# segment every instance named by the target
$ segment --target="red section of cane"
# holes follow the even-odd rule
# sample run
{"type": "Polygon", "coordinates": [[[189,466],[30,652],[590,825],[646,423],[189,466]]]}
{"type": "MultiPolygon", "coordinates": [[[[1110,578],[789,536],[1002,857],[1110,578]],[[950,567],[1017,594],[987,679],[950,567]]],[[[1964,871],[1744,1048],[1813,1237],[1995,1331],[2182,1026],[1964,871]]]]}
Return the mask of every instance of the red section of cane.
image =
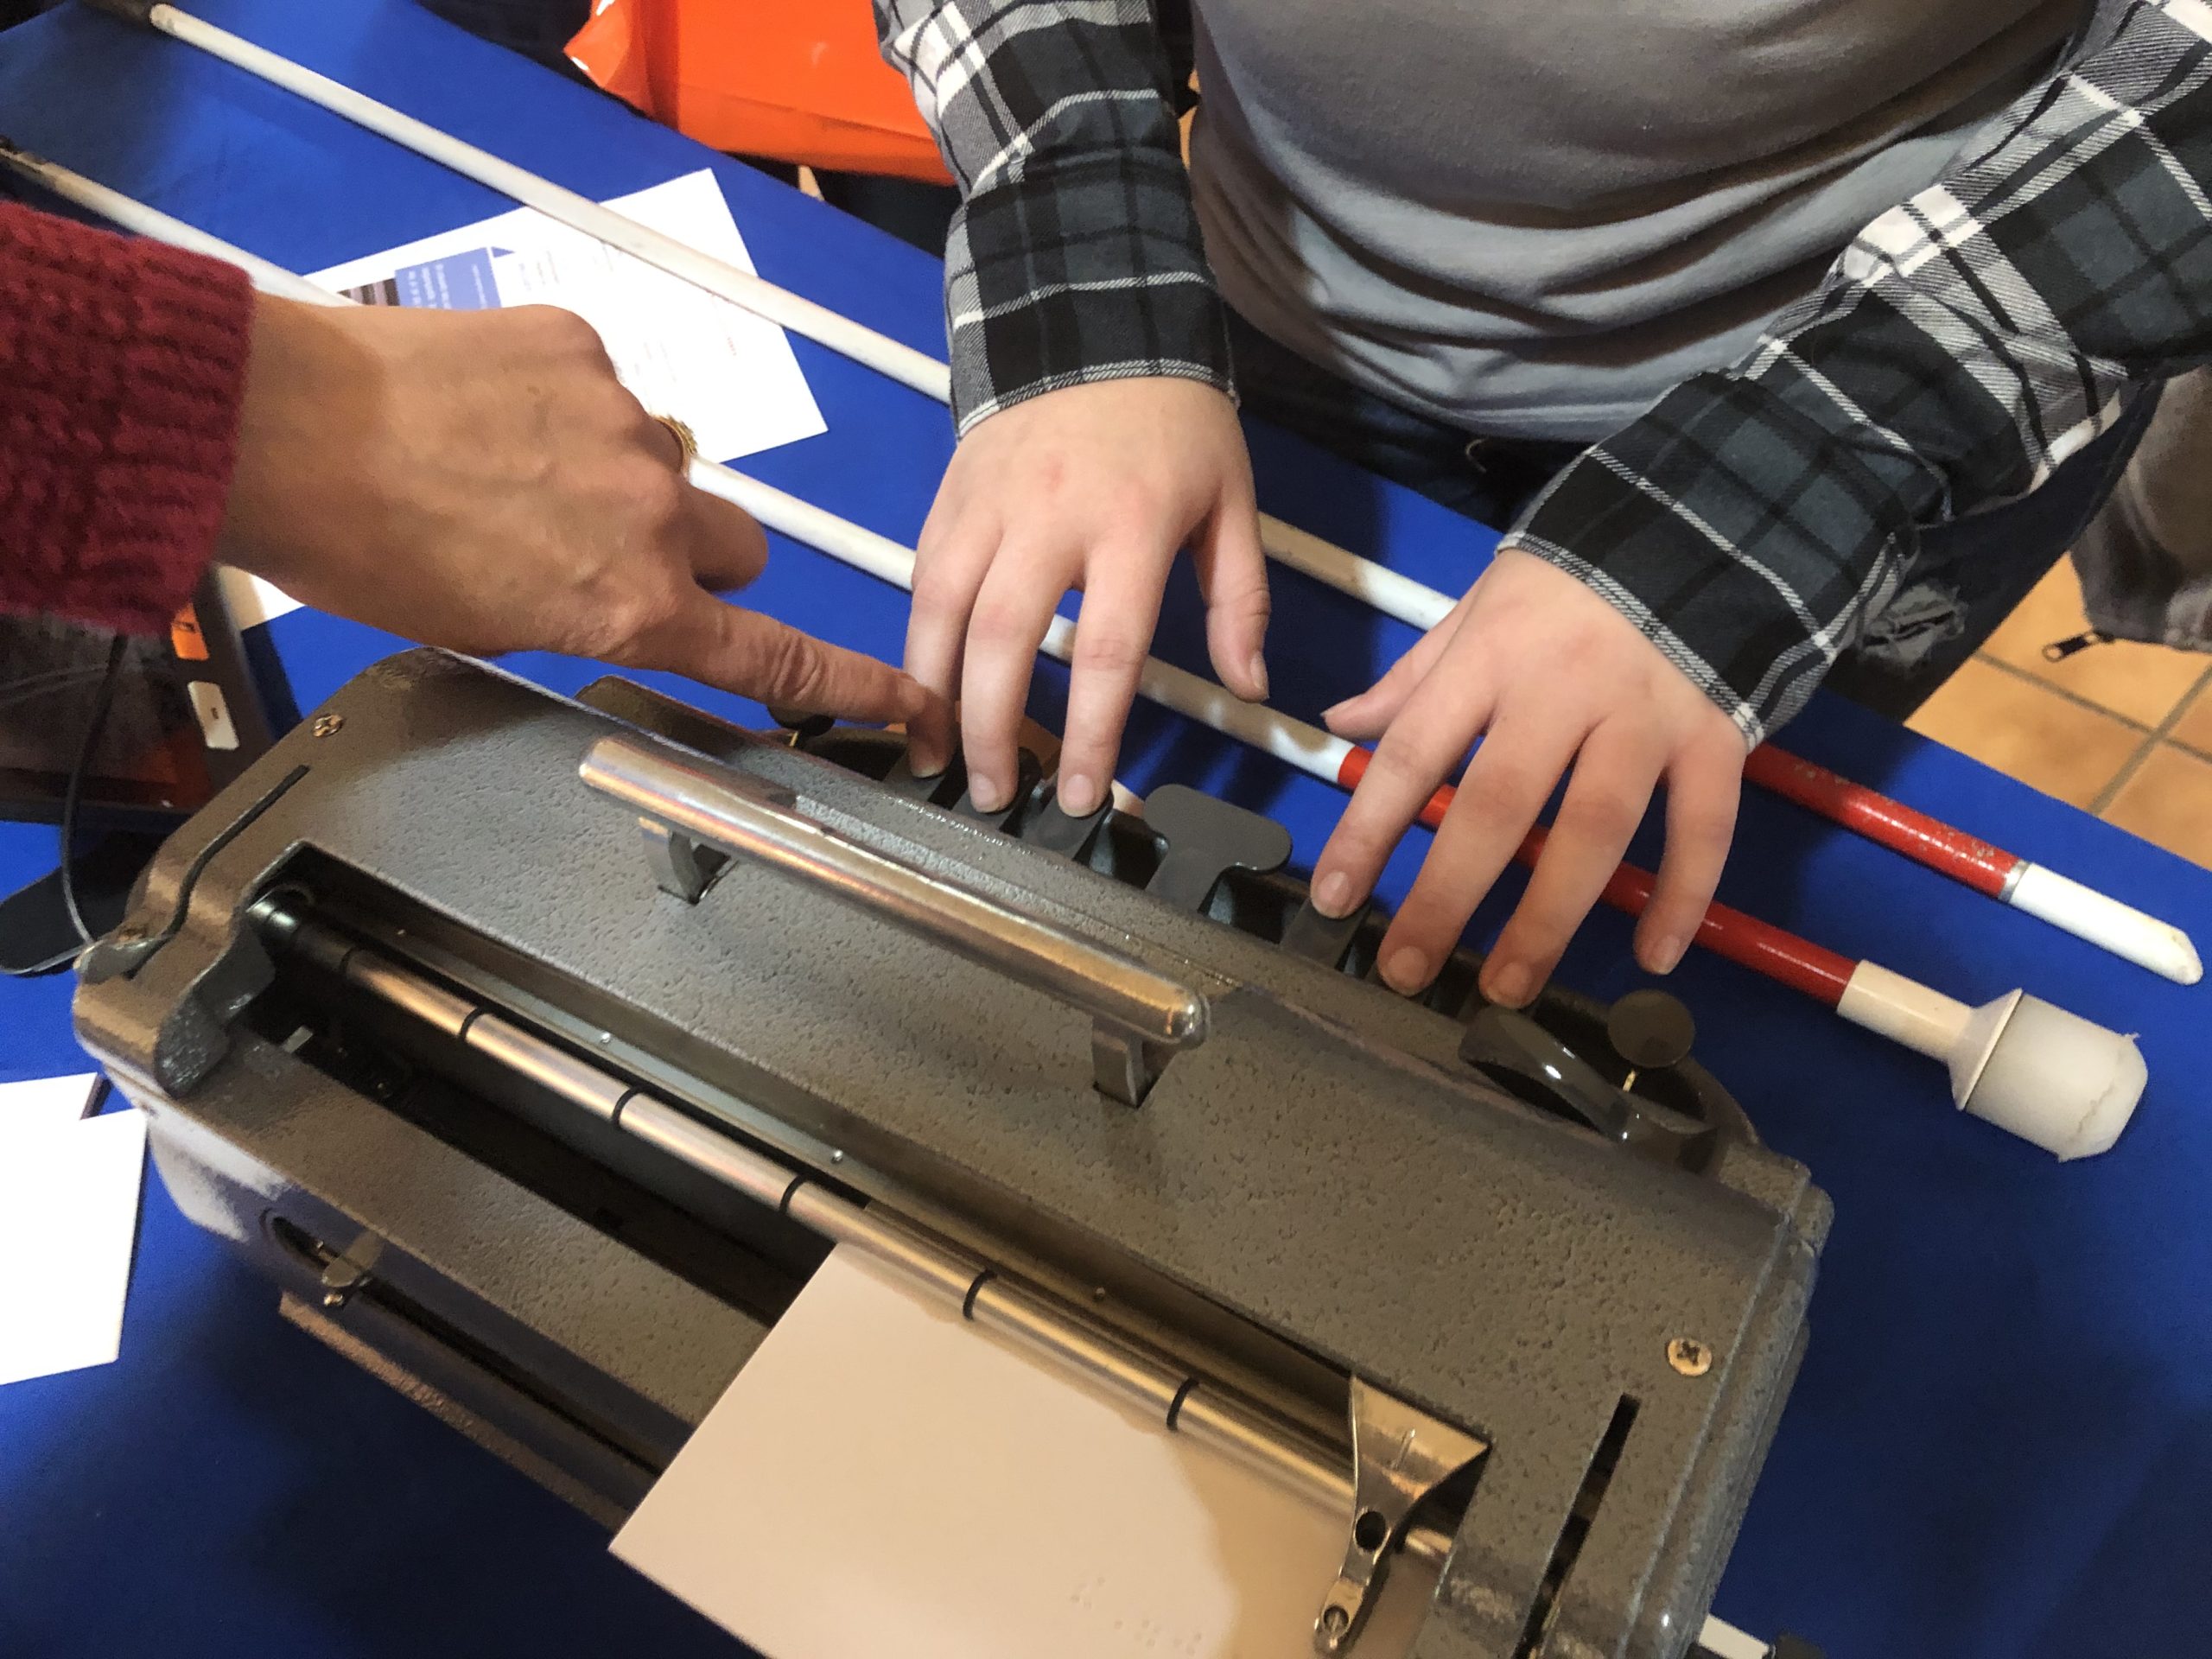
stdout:
{"type": "MultiPolygon", "coordinates": [[[[1739,911],[1717,903],[1709,906],[1700,924],[1697,941],[1704,948],[1833,1007],[1840,1000],[1857,964],[1846,957],[1739,911]]],[[[1640,916],[1649,904],[1656,882],[1652,874],[1624,862],[1607,882],[1602,895],[1606,904],[1630,915],[1640,916]]],[[[1371,759],[1371,751],[1355,746],[1340,766],[1338,782],[1348,788],[1356,786],[1371,759]]],[[[1421,812],[1421,821],[1433,828],[1440,825],[1456,793],[1448,784],[1437,790],[1421,812]]],[[[1516,854],[1517,862],[1532,868],[1545,845],[1548,831],[1541,825],[1531,830],[1516,854]]]]}
{"type": "Polygon", "coordinates": [[[1989,896],[1999,897],[2022,861],[2017,856],[1825,768],[1766,745],[1750,754],[1744,772],[1745,779],[1989,896]]]}

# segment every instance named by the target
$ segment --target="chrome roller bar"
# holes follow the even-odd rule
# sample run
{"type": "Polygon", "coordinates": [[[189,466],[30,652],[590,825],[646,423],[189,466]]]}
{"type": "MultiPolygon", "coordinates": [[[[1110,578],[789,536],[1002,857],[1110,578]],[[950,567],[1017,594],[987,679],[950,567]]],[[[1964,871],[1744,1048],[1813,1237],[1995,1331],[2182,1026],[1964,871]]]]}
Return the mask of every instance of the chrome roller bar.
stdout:
{"type": "Polygon", "coordinates": [[[662,890],[696,904],[728,857],[756,858],[868,913],[1033,987],[1093,1018],[1094,1080],[1101,1091],[1131,1106],[1139,1104],[1172,1055],[1204,1042],[1210,1023],[1202,994],[1122,953],[847,839],[797,809],[793,795],[747,775],[690,761],[639,740],[610,736],[595,741],[579,766],[586,785],[637,810],[649,863],[662,890]]]}

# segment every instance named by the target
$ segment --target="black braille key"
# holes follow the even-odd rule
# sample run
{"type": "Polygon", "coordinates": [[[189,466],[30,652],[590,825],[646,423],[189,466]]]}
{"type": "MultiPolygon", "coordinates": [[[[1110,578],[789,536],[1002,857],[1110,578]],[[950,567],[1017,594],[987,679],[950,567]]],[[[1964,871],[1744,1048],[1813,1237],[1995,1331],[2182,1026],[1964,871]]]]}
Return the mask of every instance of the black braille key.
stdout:
{"type": "Polygon", "coordinates": [[[1185,786],[1170,785],[1154,790],[1145,804],[1145,822],[1167,842],[1165,855],[1147,885],[1147,891],[1181,908],[1204,913],[1222,876],[1233,868],[1264,874],[1279,868],[1289,857],[1293,844],[1288,830],[1269,818],[1185,786]]]}

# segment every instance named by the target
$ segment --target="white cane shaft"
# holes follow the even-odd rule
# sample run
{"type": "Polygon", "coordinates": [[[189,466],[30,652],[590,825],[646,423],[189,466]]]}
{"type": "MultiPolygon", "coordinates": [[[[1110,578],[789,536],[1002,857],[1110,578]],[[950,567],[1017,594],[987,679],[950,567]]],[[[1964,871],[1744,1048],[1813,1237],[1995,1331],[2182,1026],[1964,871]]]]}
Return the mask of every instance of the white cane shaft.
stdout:
{"type": "Polygon", "coordinates": [[[916,555],[909,548],[732,468],[699,458],[691,462],[690,478],[697,487],[738,505],[764,526],[911,593],[916,555]]]}
{"type": "MultiPolygon", "coordinates": [[[[1140,675],[1139,690],[1147,699],[1334,784],[1351,746],[1347,741],[1262,705],[1245,702],[1220,685],[1175,666],[1148,657],[1140,675]]],[[[903,589],[912,590],[915,554],[899,543],[731,468],[702,460],[693,462],[690,475],[695,485],[744,509],[765,526],[903,589]]],[[[1056,615],[1040,645],[1041,652],[1065,664],[1074,661],[1077,624],[1056,615]]]]}
{"type": "Polygon", "coordinates": [[[345,305],[350,302],[265,260],[76,173],[0,141],[0,164],[60,197],[99,214],[119,226],[161,242],[233,264],[248,274],[257,289],[284,298],[327,306],[345,305]]]}
{"type": "MultiPolygon", "coordinates": [[[[950,402],[950,371],[944,362],[718,259],[267,49],[165,3],[153,8],[149,18],[156,28],[588,234],[944,403],[950,402]]],[[[1276,560],[1424,632],[1452,607],[1448,596],[1263,513],[1260,519],[1263,545],[1276,560]]]]}
{"type": "Polygon", "coordinates": [[[154,6],[149,19],[161,31],[289,91],[575,229],[943,402],[950,399],[949,369],[935,359],[699,251],[219,28],[165,4],[154,6]]]}
{"type": "Polygon", "coordinates": [[[1261,516],[1262,545],[1270,558],[1425,632],[1440,622],[1452,611],[1455,601],[1443,593],[1270,516],[1261,516]]]}
{"type": "MultiPolygon", "coordinates": [[[[950,372],[944,362],[718,259],[267,49],[166,3],[153,7],[149,20],[156,29],[588,234],[945,404],[950,403],[950,372]]],[[[1453,601],[1435,590],[1264,513],[1260,518],[1262,543],[1270,557],[1425,632],[1450,610],[1453,601]]]]}
{"type": "MultiPolygon", "coordinates": [[[[695,485],[744,509],[762,524],[899,588],[912,590],[915,557],[912,549],[725,466],[698,458],[689,474],[695,485]]],[[[1350,744],[1305,722],[1238,699],[1218,685],[1154,658],[1147,658],[1139,689],[1149,699],[1334,783],[1350,744]]],[[[246,272],[259,292],[326,306],[351,303],[293,273],[64,169],[13,152],[0,151],[0,161],[133,231],[228,262],[246,272]]],[[[1075,624],[1056,617],[1040,649],[1064,663],[1074,660],[1075,624]]]]}

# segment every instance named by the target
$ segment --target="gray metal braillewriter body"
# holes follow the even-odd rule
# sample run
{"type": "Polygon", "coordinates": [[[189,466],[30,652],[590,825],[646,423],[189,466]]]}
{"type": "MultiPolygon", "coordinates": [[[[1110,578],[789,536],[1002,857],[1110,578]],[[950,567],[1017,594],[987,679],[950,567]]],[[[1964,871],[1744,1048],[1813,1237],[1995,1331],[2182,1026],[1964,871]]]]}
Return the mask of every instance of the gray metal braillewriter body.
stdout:
{"type": "Polygon", "coordinates": [[[1441,1564],[1418,1659],[1679,1659],[1692,1650],[1796,1367],[1828,1201],[1689,1057],[1687,1018],[1650,993],[1608,1007],[1558,991],[1522,1015],[1483,1004],[1463,954],[1425,1000],[1402,1000],[1370,976],[1378,918],[1330,921],[1307,905],[1279,825],[1189,791],[1157,790],[1142,815],[1065,816],[1032,771],[1007,812],[976,814],[950,779],[914,779],[894,736],[842,728],[750,734],[616,679],[567,701],[461,658],[416,651],[363,673],[178,833],[143,880],[124,926],[86,957],[76,1012],[81,1037],[151,1118],[157,1165],[181,1206],[276,1279],[284,1314],[609,1525],[632,1508],[836,1243],[861,1248],[992,1329],[1344,1514],[1344,1567],[1312,1588],[1316,1650],[1355,1654],[1375,1588],[1407,1551],[1441,1564]]]}

